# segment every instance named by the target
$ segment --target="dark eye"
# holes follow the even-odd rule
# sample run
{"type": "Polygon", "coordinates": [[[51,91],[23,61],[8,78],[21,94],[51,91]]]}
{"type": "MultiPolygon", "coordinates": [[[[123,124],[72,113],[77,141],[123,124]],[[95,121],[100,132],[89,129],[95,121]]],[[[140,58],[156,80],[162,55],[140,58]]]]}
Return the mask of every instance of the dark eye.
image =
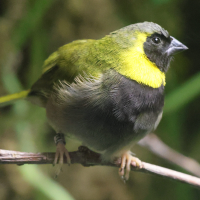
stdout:
{"type": "Polygon", "coordinates": [[[161,41],[162,40],[158,37],[154,37],[153,39],[152,37],[152,41],[156,44],[159,44],[161,41]]]}

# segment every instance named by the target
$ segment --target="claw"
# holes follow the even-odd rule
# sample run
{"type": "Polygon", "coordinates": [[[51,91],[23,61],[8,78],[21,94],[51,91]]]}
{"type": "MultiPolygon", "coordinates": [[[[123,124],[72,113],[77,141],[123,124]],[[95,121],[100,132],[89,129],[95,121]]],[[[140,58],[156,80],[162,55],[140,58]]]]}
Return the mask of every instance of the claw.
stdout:
{"type": "Polygon", "coordinates": [[[63,162],[64,160],[64,156],[66,156],[68,165],[72,164],[71,163],[71,160],[69,154],[69,153],[65,147],[66,146],[62,143],[60,141],[57,145],[57,147],[55,157],[53,164],[53,165],[58,164],[56,163],[61,164],[65,163],[63,162]],[[58,158],[59,158],[59,162],[58,162],[58,158]]]}
{"type": "Polygon", "coordinates": [[[131,152],[127,151],[129,152],[124,153],[121,158],[121,165],[119,169],[119,173],[120,177],[123,177],[123,180],[126,182],[129,178],[130,171],[131,169],[131,165],[132,165],[138,168],[141,168],[142,164],[140,160],[138,158],[131,155],[131,152]],[[126,170],[126,171],[124,170],[125,168],[126,170]]]}
{"type": "Polygon", "coordinates": [[[53,164],[54,167],[57,163],[58,165],[58,166],[56,170],[56,176],[55,174],[56,178],[59,174],[61,170],[62,172],[62,168],[64,161],[64,156],[66,156],[68,165],[72,164],[71,163],[71,160],[68,152],[66,148],[65,149],[65,145],[61,142],[58,142],[57,145],[56,152],[53,164]]]}

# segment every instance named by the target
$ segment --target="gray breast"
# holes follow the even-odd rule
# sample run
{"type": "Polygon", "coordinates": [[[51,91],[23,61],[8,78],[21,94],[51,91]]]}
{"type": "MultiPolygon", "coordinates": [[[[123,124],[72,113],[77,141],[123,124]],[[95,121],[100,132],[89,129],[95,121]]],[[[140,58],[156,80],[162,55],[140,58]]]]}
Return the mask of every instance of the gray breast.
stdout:
{"type": "Polygon", "coordinates": [[[154,128],[158,123],[164,102],[163,93],[163,87],[156,89],[141,85],[134,81],[128,79],[114,71],[110,70],[98,79],[84,78],[80,78],[70,85],[64,82],[56,86],[48,101],[46,109],[48,118],[50,123],[56,131],[66,133],[79,140],[95,151],[101,152],[105,152],[109,155],[123,147],[135,142],[154,128]]]}

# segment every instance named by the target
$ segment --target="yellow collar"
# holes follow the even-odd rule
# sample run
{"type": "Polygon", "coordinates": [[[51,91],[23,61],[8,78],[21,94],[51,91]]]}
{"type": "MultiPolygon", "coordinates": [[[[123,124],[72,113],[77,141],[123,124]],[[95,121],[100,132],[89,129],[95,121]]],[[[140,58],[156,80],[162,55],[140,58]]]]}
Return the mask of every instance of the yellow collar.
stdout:
{"type": "Polygon", "coordinates": [[[144,84],[153,88],[159,88],[162,84],[164,85],[166,84],[165,79],[165,74],[159,70],[159,68],[147,58],[143,49],[143,45],[146,40],[147,36],[145,33],[140,33],[137,37],[136,41],[133,47],[132,47],[125,51],[120,54],[120,65],[117,66],[116,69],[119,73],[129,78],[138,82],[139,83],[144,84]]]}

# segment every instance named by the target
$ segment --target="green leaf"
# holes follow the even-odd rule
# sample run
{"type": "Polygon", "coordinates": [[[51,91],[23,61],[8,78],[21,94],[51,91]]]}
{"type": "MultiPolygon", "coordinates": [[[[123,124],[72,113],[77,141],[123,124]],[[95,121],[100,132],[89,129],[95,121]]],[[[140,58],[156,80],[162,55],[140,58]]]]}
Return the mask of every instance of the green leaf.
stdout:
{"type": "Polygon", "coordinates": [[[178,110],[182,108],[182,107],[190,102],[200,94],[200,73],[199,73],[195,75],[185,83],[181,86],[168,95],[165,100],[165,104],[164,111],[165,115],[178,110]]]}

